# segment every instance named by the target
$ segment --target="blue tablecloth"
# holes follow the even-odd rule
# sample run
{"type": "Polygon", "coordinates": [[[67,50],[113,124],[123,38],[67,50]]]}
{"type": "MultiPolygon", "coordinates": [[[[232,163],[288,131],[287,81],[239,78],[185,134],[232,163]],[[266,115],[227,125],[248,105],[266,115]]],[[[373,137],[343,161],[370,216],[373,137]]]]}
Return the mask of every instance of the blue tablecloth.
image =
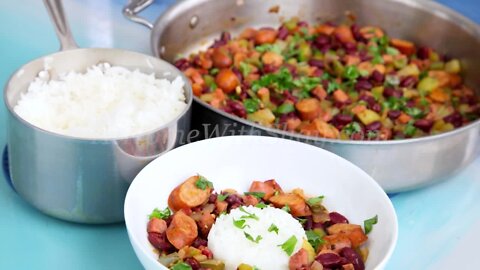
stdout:
{"type": "MultiPolygon", "coordinates": [[[[476,261],[480,234],[476,228],[480,228],[480,158],[459,174],[446,181],[424,189],[396,195],[392,199],[399,218],[400,232],[399,242],[387,269],[480,269],[476,261]]],[[[0,269],[142,269],[129,243],[126,230],[123,224],[105,226],[91,226],[68,223],[45,216],[29,206],[16,194],[1,176],[0,183],[0,269]]],[[[51,25],[41,1],[35,0],[0,1],[0,84],[4,85],[10,74],[24,63],[37,57],[56,51],[59,46],[51,25]]],[[[86,47],[114,47],[149,52],[149,31],[124,19],[121,14],[121,8],[125,1],[115,0],[71,0],[64,3],[74,33],[80,45],[86,47]]],[[[455,9],[474,20],[480,22],[480,0],[441,0],[439,1],[455,9]]],[[[174,0],[161,0],[143,14],[153,19],[174,0]]],[[[5,124],[6,114],[4,106],[0,106],[0,148],[5,144],[5,124]]]]}

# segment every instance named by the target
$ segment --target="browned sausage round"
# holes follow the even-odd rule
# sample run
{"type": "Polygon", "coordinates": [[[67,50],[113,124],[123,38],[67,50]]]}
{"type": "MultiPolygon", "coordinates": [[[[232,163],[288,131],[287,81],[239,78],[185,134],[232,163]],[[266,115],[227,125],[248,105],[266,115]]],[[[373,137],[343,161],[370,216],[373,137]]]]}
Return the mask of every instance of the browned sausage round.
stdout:
{"type": "Polygon", "coordinates": [[[191,217],[187,215],[182,211],[177,211],[174,215],[170,224],[166,231],[166,235],[168,240],[175,248],[180,249],[186,246],[191,245],[198,235],[198,228],[196,223],[191,217]]]}
{"type": "Polygon", "coordinates": [[[222,48],[215,48],[212,54],[213,65],[218,68],[227,68],[231,66],[233,61],[232,60],[226,49],[222,48]]]}
{"type": "Polygon", "coordinates": [[[222,69],[217,75],[215,79],[217,86],[223,90],[226,94],[233,92],[237,86],[239,86],[240,82],[236,74],[230,69],[222,69]]]}

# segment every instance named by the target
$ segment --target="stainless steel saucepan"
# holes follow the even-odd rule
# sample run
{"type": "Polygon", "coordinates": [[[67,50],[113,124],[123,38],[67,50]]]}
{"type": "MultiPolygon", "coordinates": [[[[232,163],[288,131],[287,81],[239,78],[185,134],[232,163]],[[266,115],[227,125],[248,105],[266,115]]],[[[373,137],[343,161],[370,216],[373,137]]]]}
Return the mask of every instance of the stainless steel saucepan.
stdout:
{"type": "MultiPolygon", "coordinates": [[[[403,0],[285,0],[281,1],[269,0],[184,0],[178,2],[165,11],[153,25],[135,14],[154,1],[141,1],[135,0],[125,7],[124,14],[133,20],[152,28],[151,37],[151,48],[154,55],[172,62],[178,54],[186,55],[207,46],[224,31],[235,33],[247,27],[278,25],[281,19],[296,16],[304,20],[313,22],[319,19],[332,21],[344,19],[346,10],[354,13],[360,25],[377,25],[383,27],[392,36],[408,39],[420,44],[428,45],[442,52],[446,52],[462,60],[468,85],[480,90],[480,27],[461,15],[433,1],[403,0]],[[279,13],[268,12],[274,5],[279,7],[279,13]]],[[[349,160],[360,167],[376,179],[387,192],[396,192],[416,188],[447,178],[470,163],[480,153],[480,121],[447,133],[422,138],[391,141],[345,141],[314,138],[267,128],[225,113],[208,105],[194,97],[192,123],[194,128],[204,137],[215,135],[246,134],[252,133],[280,137],[285,137],[319,146],[335,153],[349,160]]],[[[294,159],[296,153],[292,153],[290,158],[294,159]]]]}
{"type": "Polygon", "coordinates": [[[84,72],[87,67],[103,62],[132,69],[136,69],[149,74],[154,73],[157,78],[166,78],[171,80],[181,75],[184,81],[189,82],[178,69],[164,61],[154,57],[128,51],[112,49],[78,49],[71,35],[63,11],[60,0],[44,0],[46,6],[56,27],[56,31],[61,43],[61,51],[33,61],[25,65],[12,75],[4,91],[4,100],[8,109],[8,143],[10,171],[15,189],[26,201],[45,213],[66,220],[87,223],[109,223],[122,221],[124,200],[129,185],[138,172],[151,160],[174,147],[178,140],[177,134],[186,132],[189,127],[192,93],[188,82],[184,88],[186,97],[187,107],[176,119],[150,132],[131,137],[104,139],[86,139],[56,134],[37,127],[27,122],[14,112],[14,108],[22,93],[26,92],[28,86],[46,65],[50,66],[50,76],[54,79],[58,74],[71,71],[84,72]]]}

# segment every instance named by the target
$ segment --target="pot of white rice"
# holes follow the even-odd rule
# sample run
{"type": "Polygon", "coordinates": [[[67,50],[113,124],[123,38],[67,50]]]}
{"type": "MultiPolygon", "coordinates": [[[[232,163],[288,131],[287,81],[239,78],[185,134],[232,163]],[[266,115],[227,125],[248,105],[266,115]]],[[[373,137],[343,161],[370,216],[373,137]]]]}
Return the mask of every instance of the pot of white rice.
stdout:
{"type": "Polygon", "coordinates": [[[179,144],[180,135],[188,132],[190,124],[190,111],[192,100],[192,91],[188,81],[178,69],[166,62],[156,58],[138,53],[114,49],[78,49],[70,36],[59,1],[44,0],[48,7],[55,10],[52,15],[64,50],[28,63],[12,75],[4,90],[4,100],[8,110],[7,133],[8,156],[12,181],[15,189],[26,201],[46,214],[65,220],[86,223],[110,223],[123,221],[123,204],[128,187],[135,176],[150,161],[179,144]]]}

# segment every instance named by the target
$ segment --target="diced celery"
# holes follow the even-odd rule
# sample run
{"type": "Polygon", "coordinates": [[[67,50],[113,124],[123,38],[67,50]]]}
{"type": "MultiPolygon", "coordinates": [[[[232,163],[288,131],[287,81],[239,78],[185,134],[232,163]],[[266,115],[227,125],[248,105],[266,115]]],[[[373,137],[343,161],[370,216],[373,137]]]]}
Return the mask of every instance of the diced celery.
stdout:
{"type": "Polygon", "coordinates": [[[357,114],[357,116],[364,125],[368,125],[376,121],[380,121],[381,119],[380,115],[374,111],[367,109],[357,114]]]}
{"type": "Polygon", "coordinates": [[[311,47],[308,43],[304,42],[299,45],[299,51],[298,58],[300,62],[304,62],[308,60],[312,56],[312,52],[311,47]]]}
{"type": "Polygon", "coordinates": [[[247,115],[247,119],[251,121],[257,122],[260,124],[265,125],[269,125],[274,122],[275,118],[275,116],[270,109],[263,109],[247,115]]]}
{"type": "Polygon", "coordinates": [[[452,60],[451,60],[445,64],[445,71],[450,72],[448,73],[453,73],[455,74],[460,73],[461,69],[461,64],[459,60],[458,59],[454,59],[452,60]]]}
{"type": "Polygon", "coordinates": [[[298,23],[298,19],[296,18],[291,18],[291,19],[284,23],[285,27],[289,30],[291,31],[295,29],[297,27],[298,23]]]}
{"type": "Polygon", "coordinates": [[[400,70],[397,74],[397,75],[401,77],[412,76],[417,76],[421,73],[420,72],[417,66],[418,65],[413,64],[409,64],[411,65],[406,66],[400,70]]]}
{"type": "Polygon", "coordinates": [[[405,67],[408,63],[408,59],[406,57],[404,58],[395,59],[393,62],[395,68],[400,69],[405,67]]]}
{"type": "Polygon", "coordinates": [[[435,62],[435,61],[439,61],[440,59],[440,58],[439,54],[433,51],[431,51],[429,55],[430,61],[435,62]]]}
{"type": "Polygon", "coordinates": [[[333,69],[334,73],[338,75],[339,76],[343,74],[345,69],[343,64],[339,61],[338,60],[334,60],[333,63],[333,69]]]}
{"type": "Polygon", "coordinates": [[[223,261],[211,259],[212,260],[207,260],[199,263],[202,268],[208,268],[212,270],[223,270],[225,269],[225,265],[223,261]]]}
{"type": "Polygon", "coordinates": [[[376,100],[379,100],[383,95],[384,87],[382,86],[379,86],[372,88],[371,92],[376,100]]]}
{"type": "Polygon", "coordinates": [[[430,66],[430,69],[433,70],[443,70],[445,66],[445,63],[440,61],[435,61],[437,62],[432,62],[430,66]]]}
{"type": "Polygon", "coordinates": [[[439,83],[437,79],[430,77],[426,77],[420,81],[417,87],[418,88],[420,92],[427,93],[429,93],[435,89],[439,86],[439,83]]]}

